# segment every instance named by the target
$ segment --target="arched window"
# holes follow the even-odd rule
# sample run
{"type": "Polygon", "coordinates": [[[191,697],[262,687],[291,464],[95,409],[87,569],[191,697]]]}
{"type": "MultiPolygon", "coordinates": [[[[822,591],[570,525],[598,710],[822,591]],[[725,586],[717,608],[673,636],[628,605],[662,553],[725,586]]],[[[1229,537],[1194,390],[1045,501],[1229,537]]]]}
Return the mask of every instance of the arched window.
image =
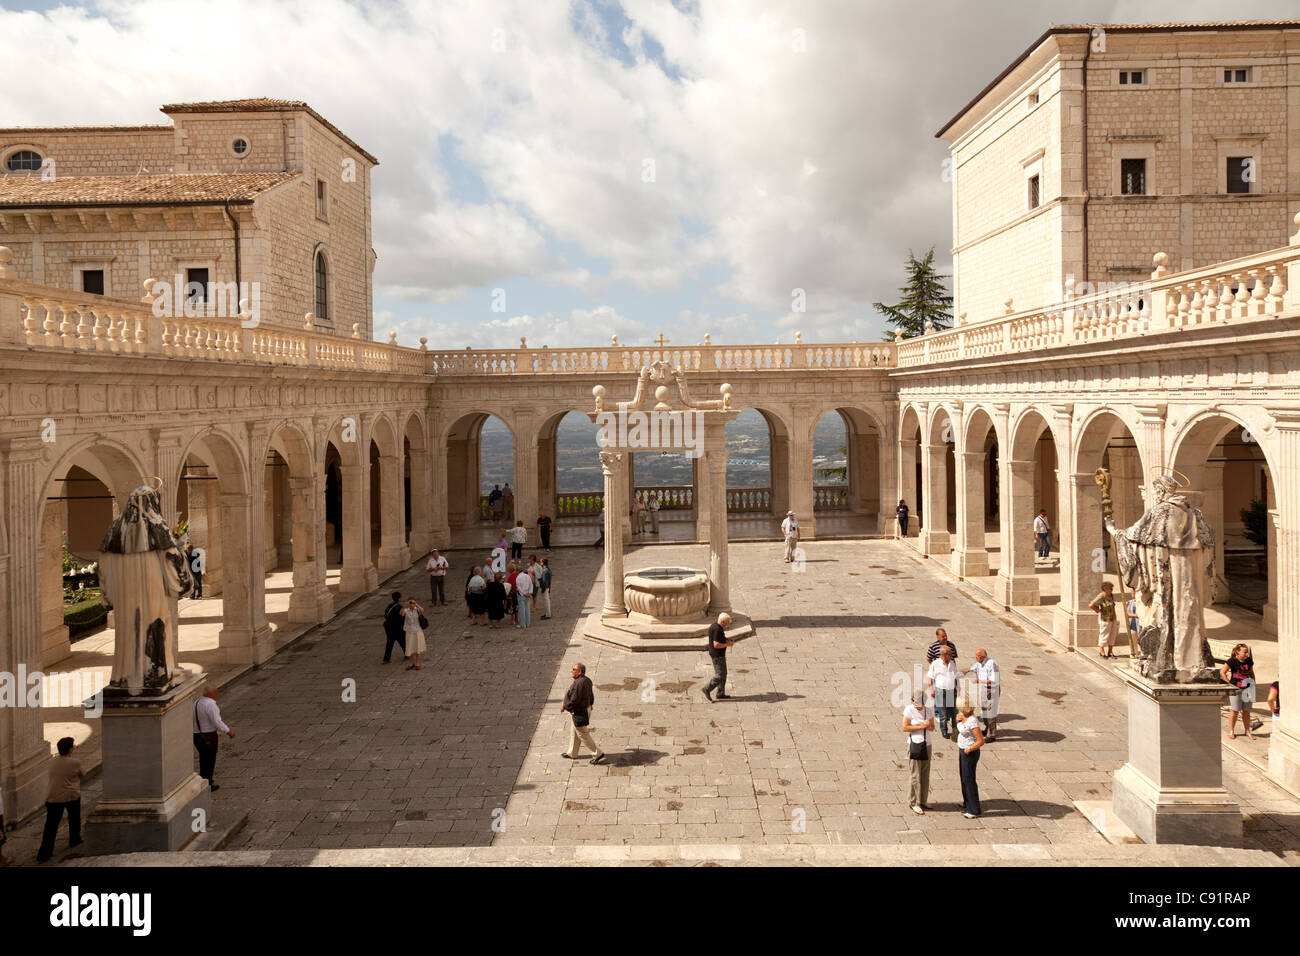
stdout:
{"type": "Polygon", "coordinates": [[[6,166],[9,171],[35,171],[41,169],[43,159],[40,154],[32,150],[18,150],[10,155],[6,161],[6,166]]]}
{"type": "Polygon", "coordinates": [[[328,286],[328,268],[325,256],[322,251],[317,251],[315,259],[315,318],[320,319],[329,319],[328,286]]]}

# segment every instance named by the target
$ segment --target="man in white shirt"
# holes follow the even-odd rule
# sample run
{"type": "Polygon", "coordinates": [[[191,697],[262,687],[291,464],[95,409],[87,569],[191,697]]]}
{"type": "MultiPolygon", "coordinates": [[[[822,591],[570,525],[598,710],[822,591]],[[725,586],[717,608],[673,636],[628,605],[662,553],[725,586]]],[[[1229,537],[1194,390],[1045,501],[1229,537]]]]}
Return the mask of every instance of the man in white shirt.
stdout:
{"type": "Polygon", "coordinates": [[[788,511],[785,520],[780,524],[785,541],[785,551],[784,562],[789,563],[793,560],[794,552],[798,542],[799,534],[797,518],[794,511],[788,511]]]}
{"type": "Polygon", "coordinates": [[[199,775],[209,783],[210,789],[213,793],[220,787],[213,782],[215,766],[219,744],[219,733],[224,733],[233,740],[234,733],[222,720],[220,711],[216,701],[219,692],[215,685],[208,684],[204,689],[203,694],[196,703],[194,709],[193,734],[195,748],[199,755],[199,775]]]}
{"type": "Polygon", "coordinates": [[[527,530],[524,526],[522,520],[519,520],[511,531],[511,558],[517,560],[522,558],[523,547],[527,540],[527,530]]]}
{"type": "Polygon", "coordinates": [[[1034,520],[1034,530],[1036,537],[1036,552],[1038,558],[1050,558],[1050,525],[1047,518],[1047,512],[1043,508],[1034,520]]]}
{"type": "Polygon", "coordinates": [[[431,586],[431,604],[435,603],[440,606],[446,606],[444,583],[449,564],[446,558],[441,556],[438,550],[434,548],[425,569],[429,573],[431,586]]]}
{"type": "Polygon", "coordinates": [[[909,747],[910,781],[909,805],[914,813],[923,814],[928,796],[931,748],[927,733],[934,728],[933,710],[925,705],[925,691],[917,690],[913,696],[913,702],[904,708],[902,730],[908,734],[909,747]],[[911,757],[911,744],[924,745],[924,758],[911,757]]]}
{"type": "Polygon", "coordinates": [[[978,683],[978,705],[987,740],[995,740],[1000,694],[1000,672],[997,662],[988,656],[984,648],[980,648],[975,653],[975,663],[970,670],[971,677],[978,683]]]}
{"type": "Polygon", "coordinates": [[[940,656],[930,664],[927,674],[928,686],[934,700],[935,713],[938,719],[941,735],[946,738],[956,733],[956,689],[958,674],[950,647],[946,645],[941,649],[940,656]],[[950,733],[950,723],[953,727],[950,733]]]}
{"type": "Polygon", "coordinates": [[[517,612],[518,622],[515,627],[528,628],[531,622],[531,616],[532,598],[535,588],[533,577],[529,573],[521,572],[515,576],[515,588],[517,592],[517,612]]]}
{"type": "Polygon", "coordinates": [[[644,530],[644,517],[645,519],[644,505],[640,499],[634,497],[631,508],[631,526],[633,534],[641,534],[644,530]]]}
{"type": "Polygon", "coordinates": [[[658,514],[660,509],[660,505],[656,495],[652,493],[649,498],[647,506],[651,527],[651,534],[659,534],[659,521],[658,514]]]}

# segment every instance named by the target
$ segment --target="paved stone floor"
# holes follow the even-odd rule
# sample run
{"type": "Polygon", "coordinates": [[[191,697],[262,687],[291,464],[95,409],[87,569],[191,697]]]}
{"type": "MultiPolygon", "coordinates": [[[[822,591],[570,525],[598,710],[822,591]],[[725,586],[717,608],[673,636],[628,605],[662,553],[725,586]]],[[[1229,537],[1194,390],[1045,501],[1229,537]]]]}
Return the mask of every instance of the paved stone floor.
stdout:
{"type": "MultiPolygon", "coordinates": [[[[1193,850],[1144,856],[1106,843],[1071,801],[1108,799],[1111,775],[1126,758],[1126,702],[1119,679],[1081,656],[1066,652],[1009,615],[990,611],[969,591],[895,541],[810,542],[803,574],[780,562],[780,543],[736,544],[730,549],[734,605],[752,616],[758,633],[730,651],[730,701],[709,704],[699,692],[710,675],[706,654],[630,654],[581,642],[581,620],[602,594],[600,552],[586,547],[553,551],[556,616],[527,630],[468,627],[463,602],[430,611],[429,651],[419,672],[381,663],[383,596],[367,598],[222,691],[221,706],[237,737],[221,744],[213,825],[221,826],[224,810],[249,812],[248,824],[228,845],[235,861],[362,861],[362,857],[316,857],[316,851],[456,847],[522,859],[546,859],[545,845],[590,847],[582,858],[639,859],[681,856],[672,846],[771,847],[735,860],[831,860],[825,853],[775,850],[787,844],[861,846],[843,861],[907,860],[908,847],[966,847],[972,861],[1236,862],[1240,865],[1300,861],[1300,804],[1245,761],[1226,755],[1226,783],[1246,812],[1246,851],[1193,850]],[[978,768],[985,815],[969,822],[960,815],[954,744],[937,743],[930,813],[918,818],[906,806],[907,769],[899,705],[938,624],[946,625],[965,663],[981,645],[1003,665],[1004,693],[998,740],[987,746],[978,768]],[[559,704],[573,661],[584,660],[597,688],[592,731],[610,756],[605,766],[559,758],[570,734],[559,704]],[[355,680],[355,703],[343,698],[355,680]]],[[[630,550],[626,567],[705,562],[703,545],[668,545],[630,550]]],[[[30,821],[11,838],[9,853],[24,863],[33,855],[38,823],[30,821]]],[[[423,571],[413,568],[393,582],[423,599],[428,594],[423,571]]],[[[452,597],[459,593],[469,554],[452,553],[452,597]]]]}

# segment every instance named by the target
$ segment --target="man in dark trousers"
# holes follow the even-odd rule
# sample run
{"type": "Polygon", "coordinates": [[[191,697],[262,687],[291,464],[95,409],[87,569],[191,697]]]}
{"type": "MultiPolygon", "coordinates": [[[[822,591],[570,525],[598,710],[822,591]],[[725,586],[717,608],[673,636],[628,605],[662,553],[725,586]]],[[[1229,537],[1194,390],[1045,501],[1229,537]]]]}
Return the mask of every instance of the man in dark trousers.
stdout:
{"type": "Polygon", "coordinates": [[[705,697],[712,703],[714,699],[710,692],[717,687],[717,700],[728,699],[729,695],[725,694],[725,686],[727,677],[726,650],[736,642],[728,637],[724,629],[732,623],[731,616],[724,612],[719,615],[715,623],[709,627],[707,648],[714,670],[714,677],[702,691],[705,697]]]}
{"type": "Polygon", "coordinates": [[[539,530],[543,548],[548,552],[551,550],[550,545],[550,539],[552,520],[549,516],[547,516],[544,509],[541,509],[537,521],[537,526],[539,530]]]}
{"type": "Polygon", "coordinates": [[[65,736],[57,742],[58,756],[50,761],[48,776],[48,788],[46,802],[46,818],[42,840],[36,858],[39,864],[51,859],[58,830],[65,810],[69,819],[70,848],[74,848],[82,842],[80,831],[80,807],[82,768],[80,762],[71,756],[74,746],[74,738],[65,736]]]}
{"type": "Polygon", "coordinates": [[[562,705],[561,712],[569,712],[572,720],[572,731],[569,751],[560,755],[566,759],[576,759],[583,744],[594,753],[589,763],[596,764],[601,763],[605,755],[593,739],[590,729],[590,713],[594,705],[594,692],[591,680],[586,675],[585,663],[577,663],[571,669],[572,683],[566,693],[562,705]]]}
{"type": "Polygon", "coordinates": [[[401,592],[395,590],[391,595],[391,601],[385,610],[383,624],[386,637],[386,646],[383,661],[384,665],[390,663],[392,650],[395,643],[400,645],[405,657],[404,611],[401,592]]]}

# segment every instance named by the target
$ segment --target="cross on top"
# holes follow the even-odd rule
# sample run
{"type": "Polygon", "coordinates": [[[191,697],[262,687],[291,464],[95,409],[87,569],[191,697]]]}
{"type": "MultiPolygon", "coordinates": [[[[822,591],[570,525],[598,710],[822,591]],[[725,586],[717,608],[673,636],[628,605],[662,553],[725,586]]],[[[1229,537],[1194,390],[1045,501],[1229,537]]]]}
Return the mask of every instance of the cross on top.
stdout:
{"type": "Polygon", "coordinates": [[[658,345],[661,349],[667,344],[669,344],[669,339],[668,341],[662,332],[657,340],[652,340],[652,344],[658,345]]]}

